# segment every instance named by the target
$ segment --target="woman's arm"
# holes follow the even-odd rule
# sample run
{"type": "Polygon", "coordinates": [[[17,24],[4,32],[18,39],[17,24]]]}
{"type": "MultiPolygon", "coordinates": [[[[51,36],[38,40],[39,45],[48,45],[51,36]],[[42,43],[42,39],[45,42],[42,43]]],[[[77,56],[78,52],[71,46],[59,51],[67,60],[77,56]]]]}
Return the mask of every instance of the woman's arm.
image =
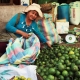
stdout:
{"type": "Polygon", "coordinates": [[[33,31],[39,38],[42,43],[46,43],[50,48],[51,46],[51,44],[49,40],[48,42],[42,33],[41,33],[37,25],[38,24],[35,24],[33,30],[33,31]]]}
{"type": "Polygon", "coordinates": [[[34,23],[32,28],[34,33],[37,35],[42,43],[46,43],[48,41],[46,39],[40,31],[36,23],[34,23]]]}
{"type": "Polygon", "coordinates": [[[12,32],[10,33],[15,33],[17,29],[15,25],[18,14],[15,15],[10,19],[6,25],[6,27],[5,27],[7,31],[12,32]]]}
{"type": "Polygon", "coordinates": [[[13,16],[7,24],[5,28],[6,28],[6,30],[12,33],[15,33],[20,35],[24,37],[25,38],[29,38],[30,35],[25,32],[22,31],[18,29],[17,28],[15,25],[18,15],[19,14],[17,14],[13,16]]]}

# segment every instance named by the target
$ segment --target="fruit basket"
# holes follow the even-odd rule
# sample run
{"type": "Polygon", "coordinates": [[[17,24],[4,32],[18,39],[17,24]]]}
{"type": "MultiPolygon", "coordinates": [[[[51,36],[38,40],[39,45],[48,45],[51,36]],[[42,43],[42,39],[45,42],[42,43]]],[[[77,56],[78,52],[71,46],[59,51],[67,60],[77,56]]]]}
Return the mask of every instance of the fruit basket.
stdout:
{"type": "Polygon", "coordinates": [[[63,45],[56,45],[58,46],[54,46],[51,48],[47,48],[41,49],[40,53],[41,52],[38,58],[35,63],[36,64],[38,68],[37,67],[37,71],[39,74],[43,79],[44,80],[80,80],[80,48],[76,48],[74,45],[74,47],[72,46],[71,48],[68,44],[67,46],[63,45]],[[68,45],[69,47],[67,47],[68,45]]]}
{"type": "Polygon", "coordinates": [[[37,76],[38,80],[43,80],[43,79],[37,72],[37,76]]]}
{"type": "Polygon", "coordinates": [[[42,12],[50,12],[52,9],[52,7],[51,3],[46,3],[44,4],[40,4],[42,12]]]}
{"type": "MultiPolygon", "coordinates": [[[[37,73],[37,79],[39,80],[43,80],[41,76],[37,73]]],[[[14,76],[9,80],[17,80],[13,78],[15,78],[15,76],[14,76]]],[[[23,79],[26,80],[33,80],[29,78],[27,79],[23,79]]],[[[21,78],[20,80],[22,80],[21,78]]],[[[23,76],[22,75],[22,77],[23,77],[23,76]]]]}
{"type": "Polygon", "coordinates": [[[40,4],[41,8],[41,11],[44,13],[48,13],[52,14],[53,17],[54,10],[56,6],[57,5],[53,5],[50,3],[46,3],[44,4],[40,4]]]}
{"type": "Polygon", "coordinates": [[[80,43],[78,42],[70,44],[68,43],[61,43],[60,45],[72,47],[80,48],[80,43]]]}

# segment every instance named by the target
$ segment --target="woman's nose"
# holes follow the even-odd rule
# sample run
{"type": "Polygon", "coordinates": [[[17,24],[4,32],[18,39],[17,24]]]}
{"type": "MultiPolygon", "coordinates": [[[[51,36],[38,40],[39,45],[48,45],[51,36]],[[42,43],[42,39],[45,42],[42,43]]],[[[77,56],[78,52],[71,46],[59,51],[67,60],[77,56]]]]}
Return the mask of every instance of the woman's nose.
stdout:
{"type": "Polygon", "coordinates": [[[33,17],[36,17],[35,13],[34,15],[33,13],[33,17]]]}

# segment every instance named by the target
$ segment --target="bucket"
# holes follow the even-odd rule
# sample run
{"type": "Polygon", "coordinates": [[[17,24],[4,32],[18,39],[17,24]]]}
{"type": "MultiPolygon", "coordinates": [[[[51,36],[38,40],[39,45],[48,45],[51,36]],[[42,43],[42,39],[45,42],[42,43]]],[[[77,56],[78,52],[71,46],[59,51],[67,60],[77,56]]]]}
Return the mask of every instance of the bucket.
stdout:
{"type": "Polygon", "coordinates": [[[58,19],[65,19],[69,22],[70,17],[69,14],[69,5],[68,4],[64,4],[59,6],[58,7],[58,16],[57,14],[58,19]]]}

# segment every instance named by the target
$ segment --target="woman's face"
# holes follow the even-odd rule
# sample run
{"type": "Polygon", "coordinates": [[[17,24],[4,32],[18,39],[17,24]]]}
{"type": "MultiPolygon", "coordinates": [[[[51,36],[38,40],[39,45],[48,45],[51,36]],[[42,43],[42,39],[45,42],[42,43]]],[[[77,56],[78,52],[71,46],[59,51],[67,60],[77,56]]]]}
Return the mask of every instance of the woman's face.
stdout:
{"type": "Polygon", "coordinates": [[[31,20],[35,20],[38,16],[38,12],[34,10],[32,10],[27,13],[27,18],[31,20]]]}

